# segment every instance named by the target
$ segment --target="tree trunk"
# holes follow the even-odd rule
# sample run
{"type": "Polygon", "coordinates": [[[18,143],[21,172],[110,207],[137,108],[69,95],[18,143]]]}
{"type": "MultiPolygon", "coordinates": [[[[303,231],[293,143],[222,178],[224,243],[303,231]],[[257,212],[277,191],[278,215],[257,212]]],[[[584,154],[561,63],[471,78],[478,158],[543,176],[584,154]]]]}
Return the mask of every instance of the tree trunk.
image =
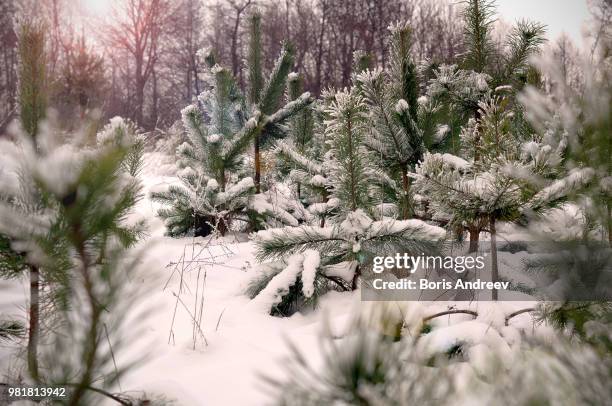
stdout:
{"type": "Polygon", "coordinates": [[[138,125],[143,126],[144,99],[144,89],[145,85],[143,76],[142,75],[142,61],[138,62],[137,60],[136,67],[135,79],[136,83],[136,113],[135,120],[138,125]]]}
{"type": "Polygon", "coordinates": [[[468,254],[471,253],[477,252],[479,248],[479,238],[480,230],[476,227],[472,226],[468,228],[469,236],[469,245],[468,254]]]}
{"type": "Polygon", "coordinates": [[[612,204],[608,203],[607,206],[607,225],[608,241],[610,246],[612,246],[612,204]]]}
{"type": "MultiPolygon", "coordinates": [[[[492,215],[489,220],[490,234],[491,261],[491,270],[492,282],[499,282],[498,266],[497,257],[496,240],[495,219],[492,215]]],[[[498,293],[497,289],[492,289],[492,300],[497,301],[498,299],[498,293]]]]}
{"type": "Polygon", "coordinates": [[[235,78],[239,77],[238,76],[239,70],[238,45],[238,32],[240,24],[241,10],[236,10],[236,14],[234,26],[232,31],[230,52],[231,52],[232,69],[232,73],[235,78]]]}
{"type": "Polygon", "coordinates": [[[153,87],[152,102],[152,106],[151,121],[153,128],[157,128],[158,125],[159,115],[158,107],[159,101],[158,85],[156,69],[152,69],[152,83],[153,87]]]}
{"type": "Polygon", "coordinates": [[[357,289],[358,285],[358,281],[361,274],[360,266],[358,265],[357,264],[351,285],[351,288],[353,291],[357,289]]]}
{"type": "Polygon", "coordinates": [[[254,157],[255,173],[255,177],[254,181],[256,189],[256,193],[261,193],[261,187],[260,183],[261,179],[261,171],[260,150],[259,133],[254,138],[254,157]]]}
{"type": "Polygon", "coordinates": [[[225,222],[230,220],[226,218],[220,218],[217,226],[217,230],[221,236],[225,236],[227,234],[228,230],[228,224],[225,222]]]}
{"type": "MultiPolygon", "coordinates": [[[[85,251],[84,243],[80,242],[77,248],[77,251],[82,262],[82,266],[80,271],[87,297],[87,304],[90,308],[90,311],[88,331],[85,337],[85,343],[83,349],[84,353],[83,372],[67,404],[73,406],[81,405],[86,392],[94,380],[94,374],[98,371],[94,371],[98,357],[98,351],[100,344],[99,328],[101,315],[104,310],[104,308],[98,301],[95,295],[95,289],[90,272],[91,268],[88,257],[85,251]]],[[[79,228],[74,228],[75,235],[81,236],[79,228]]]]}
{"type": "Polygon", "coordinates": [[[30,298],[29,321],[29,332],[27,350],[27,356],[29,373],[33,380],[37,382],[39,378],[38,362],[37,351],[39,338],[40,310],[39,298],[40,288],[40,279],[39,268],[30,265],[30,298]]]}
{"type": "Polygon", "coordinates": [[[402,165],[402,185],[404,196],[403,195],[402,219],[408,219],[410,215],[409,187],[410,189],[409,179],[407,173],[408,170],[407,165],[402,165]]]}
{"type": "Polygon", "coordinates": [[[321,29],[319,35],[317,43],[317,52],[315,68],[315,93],[319,95],[322,85],[322,71],[323,55],[324,49],[323,49],[325,34],[326,23],[327,3],[322,2],[322,10],[321,29]]]}

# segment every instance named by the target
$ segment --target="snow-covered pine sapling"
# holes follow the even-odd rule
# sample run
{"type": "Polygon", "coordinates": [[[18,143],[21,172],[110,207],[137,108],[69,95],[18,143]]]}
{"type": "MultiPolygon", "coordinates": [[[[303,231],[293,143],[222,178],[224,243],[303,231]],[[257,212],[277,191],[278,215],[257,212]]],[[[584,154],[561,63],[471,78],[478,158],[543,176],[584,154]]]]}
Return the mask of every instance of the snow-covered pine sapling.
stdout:
{"type": "Polygon", "coordinates": [[[250,117],[246,117],[245,104],[233,78],[227,69],[216,65],[211,68],[211,88],[200,95],[197,104],[190,105],[183,109],[182,117],[188,140],[177,149],[178,165],[181,170],[178,175],[183,185],[172,185],[165,191],[156,191],[151,194],[151,198],[164,204],[157,214],[165,220],[168,236],[180,236],[192,232],[197,236],[204,236],[209,234],[215,229],[223,236],[233,220],[240,216],[244,216],[249,197],[254,193],[254,185],[251,177],[240,177],[239,173],[243,168],[243,157],[261,117],[258,113],[250,117]]]}
{"type": "Polygon", "coordinates": [[[343,290],[353,290],[357,288],[362,266],[368,263],[375,256],[402,252],[415,253],[429,252],[447,235],[444,229],[430,225],[420,220],[394,220],[388,218],[374,222],[361,208],[346,214],[341,222],[320,227],[312,226],[288,227],[261,231],[254,235],[253,241],[257,248],[257,257],[259,261],[279,261],[264,264],[262,275],[254,280],[248,293],[254,298],[254,304],[274,313],[274,306],[287,307],[296,297],[289,294],[294,292],[291,287],[297,283],[308,286],[303,279],[307,273],[310,282],[312,271],[306,270],[305,260],[306,254],[313,251],[318,254],[317,269],[315,276],[316,284],[323,292],[330,289],[343,290]],[[274,289],[267,289],[268,282],[274,282],[274,289]]]}
{"type": "Polygon", "coordinates": [[[542,58],[539,67],[552,83],[550,95],[534,87],[527,88],[520,96],[527,117],[541,138],[542,147],[558,151],[559,157],[553,162],[557,171],[556,176],[548,180],[545,185],[529,202],[528,210],[537,212],[569,202],[579,207],[581,212],[596,231],[607,237],[608,243],[612,246],[612,139],[610,135],[612,128],[612,75],[610,71],[610,58],[607,52],[612,47],[609,40],[601,45],[602,49],[591,59],[585,56],[581,62],[587,78],[582,88],[578,90],[568,85],[562,72],[552,59],[542,58]]]}
{"type": "MultiPolygon", "coordinates": [[[[184,186],[170,186],[167,191],[153,193],[151,197],[167,206],[159,211],[159,215],[166,220],[169,235],[178,236],[192,232],[196,235],[209,235],[213,229],[224,235],[228,230],[233,220],[248,222],[257,229],[262,216],[272,216],[284,223],[291,217],[284,208],[271,203],[266,196],[252,197],[261,190],[261,146],[270,138],[282,137],[287,133],[286,122],[313,101],[308,92],[281,106],[289,71],[292,64],[292,48],[287,44],[283,47],[271,73],[265,83],[263,77],[261,33],[261,16],[256,12],[250,19],[250,36],[248,58],[248,98],[243,97],[230,73],[216,64],[211,67],[214,76],[211,90],[206,91],[199,96],[199,105],[192,105],[183,110],[183,119],[190,141],[179,148],[178,154],[183,157],[183,171],[180,176],[184,186]],[[245,171],[244,158],[252,141],[254,145],[254,178],[240,176],[245,171]]],[[[214,65],[214,57],[208,55],[207,64],[214,65]]],[[[297,222],[294,218],[289,223],[297,222]]]]}
{"type": "Polygon", "coordinates": [[[306,206],[308,212],[318,220],[322,228],[325,224],[325,219],[332,215],[337,206],[337,199],[329,200],[329,182],[327,170],[328,166],[324,160],[324,156],[319,155],[322,151],[318,151],[314,148],[310,149],[304,153],[300,153],[294,143],[289,140],[280,140],[275,145],[274,151],[277,157],[281,159],[284,163],[293,168],[289,173],[289,177],[298,187],[298,191],[301,196],[300,202],[306,206]]]}
{"type": "Polygon", "coordinates": [[[256,110],[250,113],[230,71],[215,64],[211,69],[212,77],[211,88],[200,95],[197,104],[188,106],[182,111],[183,123],[189,140],[177,148],[178,164],[182,171],[178,174],[183,185],[170,185],[167,190],[152,192],[151,197],[165,206],[157,212],[165,221],[168,235],[179,236],[191,233],[197,236],[207,236],[214,230],[224,236],[233,222],[240,221],[246,224],[265,216],[276,218],[283,224],[298,224],[282,207],[274,207],[266,201],[265,196],[255,195],[255,183],[251,177],[243,175],[246,171],[244,158],[251,142],[256,135],[269,126],[277,127],[302,106],[303,99],[288,103],[284,108],[269,116],[262,115],[261,111],[256,110]]]}
{"type": "Polygon", "coordinates": [[[428,102],[433,109],[438,110],[437,118],[444,125],[453,123],[450,134],[457,135],[459,127],[465,125],[469,119],[474,118],[477,122],[481,121],[479,103],[491,95],[491,90],[504,86],[509,87],[510,94],[514,95],[527,83],[533,82],[534,71],[529,62],[529,58],[538,52],[545,39],[545,28],[542,24],[526,21],[518,21],[505,40],[503,51],[497,50],[492,34],[495,17],[495,2],[490,0],[468,0],[463,11],[464,29],[464,41],[467,50],[459,67],[455,65],[442,65],[436,70],[428,88],[428,102]]]}
{"type": "MultiPolygon", "coordinates": [[[[95,134],[73,134],[70,144],[64,141],[60,132],[47,125],[39,127],[36,142],[28,134],[16,133],[13,142],[5,142],[1,145],[0,154],[4,160],[14,155],[19,165],[12,169],[19,174],[19,194],[13,195],[10,200],[0,202],[0,232],[11,237],[14,248],[24,253],[24,262],[39,269],[40,283],[44,284],[46,310],[51,311],[64,328],[61,333],[47,332],[53,352],[39,349],[41,366],[39,375],[33,378],[43,383],[71,386],[69,404],[92,403],[88,400],[97,377],[108,374],[111,361],[107,351],[101,351],[102,337],[107,331],[114,332],[112,320],[125,313],[125,308],[115,307],[120,299],[132,296],[123,290],[128,286],[125,278],[133,264],[125,268],[119,264],[125,261],[126,248],[134,244],[143,231],[142,223],[127,225],[127,217],[140,197],[139,181],[127,173],[124,166],[130,148],[114,143],[107,143],[92,147],[84,143],[95,134]],[[67,351],[73,352],[74,357],[57,357],[67,351]]],[[[112,386],[121,371],[105,376],[104,383],[112,386]]]]}
{"type": "MultiPolygon", "coordinates": [[[[488,85],[492,79],[488,74],[458,69],[456,65],[442,65],[435,73],[427,89],[427,99],[428,109],[438,110],[437,117],[443,124],[450,123],[455,127],[448,130],[452,154],[468,155],[470,161],[479,160],[477,151],[467,151],[465,143],[466,137],[471,137],[473,142],[469,144],[477,148],[479,144],[480,130],[479,122],[481,118],[480,102],[491,97],[492,90],[488,85]]],[[[469,234],[470,244],[469,252],[475,252],[478,248],[480,233],[485,226],[485,221],[481,219],[471,219],[464,224],[469,234]]],[[[463,227],[459,227],[460,236],[464,232],[463,227]]],[[[427,196],[422,189],[420,195],[427,196]]],[[[451,222],[455,226],[460,224],[451,222]]]]}
{"type": "MultiPolygon", "coordinates": [[[[486,229],[491,235],[492,279],[498,281],[496,251],[496,223],[500,220],[511,221],[519,217],[521,209],[530,197],[530,190],[521,187],[521,182],[507,171],[509,167],[522,165],[522,160],[527,158],[521,151],[521,140],[528,136],[511,132],[515,128],[511,125],[512,111],[507,111],[504,99],[493,97],[486,103],[481,103],[481,120],[478,126],[471,121],[462,134],[462,150],[468,161],[450,154],[427,154],[414,175],[416,179],[415,186],[427,198],[433,218],[447,221],[451,227],[466,228],[470,233],[470,253],[479,249],[472,234],[474,229],[477,233],[486,229]],[[473,132],[478,132],[478,136],[474,136],[473,132]]],[[[530,175],[535,176],[536,167],[532,165],[530,175]]],[[[493,298],[497,300],[497,292],[493,291],[493,298]]],[[[523,169],[529,168],[526,164],[523,169]]]]}
{"type": "Polygon", "coordinates": [[[522,210],[530,220],[537,214],[536,220],[529,225],[529,236],[535,240],[545,242],[545,255],[535,255],[524,263],[526,272],[542,272],[556,279],[556,274],[572,282],[557,289],[558,301],[541,305],[537,317],[546,321],[561,331],[575,335],[609,353],[611,347],[609,338],[604,335],[610,326],[610,302],[606,302],[610,285],[600,281],[609,279],[612,238],[612,98],[612,75],[610,71],[610,37],[602,37],[601,49],[595,50],[592,56],[584,56],[578,62],[584,71],[585,82],[577,89],[567,83],[566,74],[553,57],[547,56],[539,60],[538,67],[551,83],[548,92],[529,86],[519,97],[527,116],[541,140],[538,144],[528,146],[534,161],[548,161],[555,175],[544,178],[526,179],[537,191],[522,210]],[[546,150],[552,157],[539,158],[546,150]],[[584,297],[586,301],[578,301],[578,297],[584,297]],[[547,223],[553,227],[541,227],[547,223]],[[569,224],[560,219],[569,219],[569,224]]]}
{"type": "Polygon", "coordinates": [[[322,289],[352,290],[357,288],[363,264],[367,264],[373,256],[404,252],[420,253],[432,249],[446,234],[443,229],[418,220],[395,220],[387,217],[375,222],[378,192],[375,170],[372,166],[371,152],[364,147],[364,139],[367,131],[364,99],[355,88],[325,95],[326,107],[325,133],[329,143],[329,195],[338,202],[334,216],[323,227],[307,225],[266,230],[254,235],[253,240],[257,248],[257,256],[260,261],[277,261],[263,265],[264,271],[253,283],[249,292],[255,304],[274,312],[276,307],[287,308],[289,302],[295,302],[300,290],[292,287],[302,282],[304,260],[302,256],[309,250],[318,251],[319,259],[315,280],[322,289]],[[274,283],[275,289],[266,289],[267,283],[274,283]]]}
{"type": "MultiPolygon", "coordinates": [[[[313,112],[310,105],[305,107],[291,118],[289,124],[289,140],[296,152],[302,156],[308,155],[312,146],[314,129],[314,123],[313,112]]],[[[291,101],[296,100],[303,92],[303,80],[297,72],[291,72],[288,77],[288,99],[291,101]]],[[[296,186],[297,198],[301,200],[301,182],[297,181],[296,186]]]]}
{"type": "Polygon", "coordinates": [[[285,123],[313,101],[308,92],[295,97],[291,97],[291,101],[284,105],[283,101],[287,79],[293,63],[293,48],[289,43],[284,44],[280,54],[265,83],[262,64],[263,46],[261,40],[261,15],[256,12],[251,16],[249,29],[250,35],[247,63],[248,76],[249,80],[248,86],[248,103],[251,111],[259,113],[261,120],[256,127],[253,135],[254,149],[254,182],[257,194],[261,192],[261,148],[269,139],[283,137],[287,131],[285,127],[285,123]]]}
{"type": "Polygon", "coordinates": [[[127,148],[128,152],[124,161],[124,170],[133,177],[137,177],[142,170],[144,164],[143,157],[145,146],[145,141],[138,128],[131,120],[120,117],[113,117],[110,121],[97,135],[97,143],[101,146],[111,144],[127,148]]]}
{"type": "Polygon", "coordinates": [[[396,184],[402,186],[392,188],[398,191],[396,199],[401,219],[407,219],[413,214],[410,191],[410,181],[408,174],[421,159],[424,149],[422,133],[418,123],[418,83],[416,67],[410,55],[410,28],[403,23],[391,27],[392,36],[391,45],[391,66],[388,72],[377,69],[373,71],[367,70],[355,76],[356,84],[365,98],[369,110],[368,115],[373,124],[373,129],[365,140],[365,144],[373,151],[378,158],[383,169],[396,184]]]}
{"type": "Polygon", "coordinates": [[[374,166],[375,159],[372,153],[365,146],[365,140],[369,129],[367,125],[367,104],[355,86],[350,89],[336,92],[331,97],[326,97],[328,101],[325,108],[325,137],[330,148],[329,155],[329,180],[331,187],[331,197],[338,199],[342,209],[337,213],[337,220],[342,221],[345,215],[360,209],[367,213],[373,213],[378,198],[380,198],[378,175],[374,166]]]}
{"type": "MultiPolygon", "coordinates": [[[[447,132],[452,136],[458,134],[459,127],[463,127],[462,136],[469,134],[473,139],[474,150],[470,154],[474,162],[479,161],[482,149],[479,144],[482,115],[481,104],[503,90],[507,99],[504,103],[514,110],[509,120],[513,127],[513,132],[521,132],[529,129],[523,117],[522,110],[515,101],[515,96],[524,84],[529,82],[529,73],[533,70],[529,62],[529,57],[537,53],[544,40],[544,26],[536,23],[521,21],[512,30],[506,41],[505,52],[498,56],[490,33],[494,22],[494,2],[487,0],[468,0],[463,13],[465,31],[464,35],[467,51],[462,62],[462,70],[454,65],[443,65],[435,72],[427,90],[427,103],[431,109],[443,112],[437,115],[441,125],[454,124],[447,132]],[[505,63],[494,63],[499,58],[505,63]]],[[[470,234],[471,248],[477,247],[481,227],[471,227],[470,234]]],[[[466,144],[458,140],[454,140],[452,153],[458,154],[457,144],[466,144]]]]}

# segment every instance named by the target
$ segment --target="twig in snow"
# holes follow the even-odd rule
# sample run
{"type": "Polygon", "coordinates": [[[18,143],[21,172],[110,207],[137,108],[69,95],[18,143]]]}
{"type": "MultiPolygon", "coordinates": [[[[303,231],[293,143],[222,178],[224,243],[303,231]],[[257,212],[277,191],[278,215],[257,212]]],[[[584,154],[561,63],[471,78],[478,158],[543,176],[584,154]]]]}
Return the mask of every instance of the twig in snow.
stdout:
{"type": "Polygon", "coordinates": [[[177,299],[178,302],[182,305],[189,315],[196,326],[199,333],[200,333],[204,340],[206,345],[208,345],[208,343],[205,336],[203,331],[200,325],[193,315],[190,311],[186,304],[182,301],[179,296],[174,293],[173,294],[177,299]]]}
{"type": "Polygon", "coordinates": [[[111,356],[114,366],[117,381],[120,391],[123,391],[121,387],[121,384],[119,378],[119,374],[115,357],[111,342],[109,336],[106,323],[104,323],[104,330],[109,346],[111,356]]]}
{"type": "Polygon", "coordinates": [[[217,331],[222,317],[226,309],[225,307],[220,314],[217,322],[216,325],[215,331],[217,331]]]}

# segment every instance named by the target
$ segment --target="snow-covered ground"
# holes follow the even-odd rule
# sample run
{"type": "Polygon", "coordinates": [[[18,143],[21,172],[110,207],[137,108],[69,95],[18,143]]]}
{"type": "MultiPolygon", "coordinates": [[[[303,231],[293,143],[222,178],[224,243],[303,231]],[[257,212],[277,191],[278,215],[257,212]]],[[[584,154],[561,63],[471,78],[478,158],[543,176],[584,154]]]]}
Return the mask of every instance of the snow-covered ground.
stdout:
{"type": "MultiPolygon", "coordinates": [[[[255,273],[257,264],[253,256],[253,245],[249,242],[241,242],[245,236],[231,236],[222,241],[211,241],[205,238],[191,238],[175,239],[163,236],[164,226],[154,215],[157,206],[144,198],[136,212],[148,220],[152,246],[146,257],[144,266],[157,281],[157,286],[147,295],[145,305],[156,309],[146,322],[146,335],[140,339],[147,344],[149,355],[145,363],[122,380],[122,389],[158,393],[177,400],[180,405],[258,405],[270,403],[271,390],[278,390],[267,385],[261,376],[282,377],[284,372],[284,361],[290,352],[288,342],[294,343],[316,366],[319,355],[320,334],[326,325],[330,325],[336,337],[346,333],[351,320],[364,309],[359,291],[343,293],[333,292],[324,296],[316,310],[283,318],[273,317],[263,313],[244,295],[245,286],[255,273]],[[199,259],[218,264],[194,266],[183,272],[184,284],[179,296],[182,266],[167,266],[171,262],[178,262],[182,257],[199,259]],[[197,314],[202,305],[201,329],[205,339],[197,331],[194,345],[194,325],[192,315],[197,314]],[[175,306],[176,317],[172,325],[175,306]]],[[[488,303],[474,303],[469,307],[480,312],[479,319],[467,322],[464,328],[453,328],[444,333],[430,336],[429,344],[437,347],[448,345],[448,341],[458,340],[479,342],[481,338],[489,340],[502,339],[488,327],[499,324],[500,309],[488,303]]],[[[164,156],[149,154],[144,179],[145,192],[176,180],[171,176],[163,176],[164,156]]],[[[471,316],[456,315],[436,320],[434,323],[451,325],[463,320],[470,320],[471,316]]],[[[419,310],[428,314],[447,309],[450,304],[437,302],[419,310]]],[[[530,316],[526,315],[513,321],[513,325],[531,326],[530,316]]],[[[504,313],[524,307],[524,303],[515,302],[506,304],[504,313]]],[[[506,341],[513,341],[512,333],[507,331],[506,341]]],[[[138,351],[142,344],[136,344],[134,351],[138,351]]]]}
{"type": "MultiPolygon", "coordinates": [[[[316,358],[319,335],[325,315],[334,327],[341,330],[360,301],[359,293],[332,293],[323,298],[317,311],[286,318],[271,317],[257,309],[243,293],[246,285],[255,272],[256,262],[253,256],[253,247],[244,235],[230,236],[223,240],[211,241],[207,238],[172,238],[163,236],[165,227],[155,215],[157,205],[144,198],[135,211],[135,217],[146,217],[149,228],[148,248],[142,266],[155,282],[141,305],[155,310],[146,320],[142,320],[146,333],[125,352],[140,352],[144,342],[149,354],[141,366],[131,371],[120,383],[124,391],[145,391],[152,394],[162,394],[182,405],[260,405],[269,402],[269,388],[261,376],[282,377],[283,358],[289,354],[288,340],[316,358]],[[167,266],[171,262],[180,261],[184,254],[187,262],[192,258],[203,260],[208,264],[192,267],[183,272],[184,285],[181,291],[181,266],[167,266]],[[194,325],[192,315],[201,311],[202,315],[200,327],[204,337],[197,331],[194,344],[194,325]],[[214,266],[207,262],[218,262],[214,266]]],[[[173,176],[164,176],[166,168],[164,155],[147,154],[143,180],[145,193],[177,180],[173,176]]]]}
{"type": "MultiPolygon", "coordinates": [[[[132,220],[146,218],[150,234],[142,244],[146,249],[139,275],[132,283],[146,286],[146,294],[136,307],[130,310],[134,330],[143,329],[117,356],[120,366],[146,353],[143,362],[121,379],[119,391],[146,392],[151,395],[163,395],[181,405],[255,405],[270,404],[275,389],[266,384],[263,376],[283,378],[285,359],[290,353],[288,342],[293,343],[315,366],[319,361],[320,332],[329,324],[335,337],[343,337],[352,319],[369,305],[362,303],[359,291],[342,293],[332,292],[325,295],[317,309],[285,318],[273,317],[261,312],[244,294],[245,285],[257,270],[252,245],[245,236],[230,236],[221,241],[204,238],[170,238],[164,236],[164,225],[155,215],[157,205],[144,197],[136,209],[132,220]],[[147,317],[137,316],[144,308],[151,312],[147,317]],[[202,260],[199,266],[189,264],[190,259],[202,260]],[[194,314],[199,326],[194,333],[194,314]]],[[[459,314],[432,320],[435,325],[449,325],[449,329],[437,329],[423,342],[424,348],[442,348],[460,340],[480,346],[506,346],[516,339],[516,326],[532,327],[530,316],[525,314],[513,320],[511,329],[503,327],[503,314],[525,307],[525,303],[516,302],[496,304],[482,302],[456,306],[479,311],[478,319],[459,314]]],[[[159,153],[147,153],[143,175],[144,193],[174,182],[169,158],[159,153]]],[[[2,292],[1,306],[10,314],[20,313],[25,305],[27,289],[25,281],[13,283],[9,293],[2,292]]],[[[432,314],[449,308],[449,303],[437,303],[426,305],[405,303],[397,306],[410,306],[422,315],[432,314]]],[[[11,348],[4,348],[0,353],[0,363],[7,361],[11,348]]]]}

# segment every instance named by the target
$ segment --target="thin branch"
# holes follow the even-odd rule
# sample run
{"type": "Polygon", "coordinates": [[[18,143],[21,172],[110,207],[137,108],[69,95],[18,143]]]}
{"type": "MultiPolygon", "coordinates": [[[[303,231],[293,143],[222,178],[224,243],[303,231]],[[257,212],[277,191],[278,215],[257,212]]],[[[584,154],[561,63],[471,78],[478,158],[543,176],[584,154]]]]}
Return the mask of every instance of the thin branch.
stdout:
{"type": "Polygon", "coordinates": [[[507,326],[509,325],[509,321],[510,319],[519,315],[525,313],[536,311],[536,309],[534,308],[524,308],[526,309],[521,309],[511,313],[505,317],[505,326],[507,326]]]}
{"type": "MultiPolygon", "coordinates": [[[[127,406],[133,406],[133,402],[132,402],[121,397],[117,394],[110,393],[102,389],[90,386],[84,386],[83,388],[100,394],[105,396],[113,400],[122,405],[127,406]]],[[[68,383],[65,385],[73,387],[77,387],[82,386],[78,384],[68,383]]]]}
{"type": "Polygon", "coordinates": [[[422,321],[424,323],[435,318],[447,315],[456,314],[468,314],[474,316],[474,318],[478,317],[478,313],[474,311],[470,310],[454,309],[450,310],[444,311],[428,316],[424,317],[422,321]]]}

